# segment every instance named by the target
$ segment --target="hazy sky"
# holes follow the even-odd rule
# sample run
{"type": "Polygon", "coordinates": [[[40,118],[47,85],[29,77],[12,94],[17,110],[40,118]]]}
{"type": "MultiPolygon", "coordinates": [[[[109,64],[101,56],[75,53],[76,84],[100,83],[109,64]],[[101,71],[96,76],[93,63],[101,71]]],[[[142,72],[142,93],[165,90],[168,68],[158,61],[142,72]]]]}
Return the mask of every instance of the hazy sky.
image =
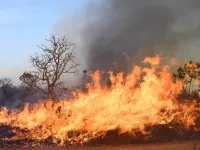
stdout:
{"type": "Polygon", "coordinates": [[[51,34],[55,25],[61,18],[64,10],[68,17],[72,16],[76,11],[79,6],[84,3],[84,0],[24,0],[0,0],[0,45],[0,77],[8,77],[12,78],[15,84],[19,83],[18,79],[22,72],[30,67],[29,58],[30,54],[38,51],[37,45],[43,43],[45,39],[51,34]]]}

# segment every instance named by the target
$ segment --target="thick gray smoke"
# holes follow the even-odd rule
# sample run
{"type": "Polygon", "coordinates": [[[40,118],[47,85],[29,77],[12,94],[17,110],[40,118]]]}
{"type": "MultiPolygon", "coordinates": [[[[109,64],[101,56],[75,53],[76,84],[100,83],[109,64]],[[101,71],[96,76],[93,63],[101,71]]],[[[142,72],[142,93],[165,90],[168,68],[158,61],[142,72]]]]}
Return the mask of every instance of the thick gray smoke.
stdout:
{"type": "Polygon", "coordinates": [[[87,46],[87,65],[89,69],[101,69],[106,70],[110,69],[114,61],[123,69],[128,69],[127,59],[123,55],[124,51],[134,63],[141,62],[141,59],[146,56],[152,56],[158,53],[160,53],[166,56],[176,56],[183,59],[184,56],[190,56],[189,51],[185,50],[189,47],[192,54],[194,51],[187,43],[199,38],[200,32],[200,0],[106,0],[95,4],[89,4],[87,8],[87,21],[82,35],[83,41],[87,46]],[[187,48],[184,45],[187,45],[187,48]]]}
{"type": "Polygon", "coordinates": [[[56,33],[65,34],[69,39],[77,44],[77,51],[78,59],[83,69],[98,69],[107,70],[111,68],[114,62],[115,63],[124,70],[128,70],[134,64],[140,63],[145,56],[153,56],[156,54],[161,54],[167,57],[176,57],[179,61],[181,63],[190,59],[195,60],[200,53],[199,40],[200,42],[200,0],[92,0],[92,2],[83,7],[80,8],[73,19],[69,20],[64,18],[56,25],[56,33]],[[125,53],[129,56],[129,62],[126,57],[125,53]]]}

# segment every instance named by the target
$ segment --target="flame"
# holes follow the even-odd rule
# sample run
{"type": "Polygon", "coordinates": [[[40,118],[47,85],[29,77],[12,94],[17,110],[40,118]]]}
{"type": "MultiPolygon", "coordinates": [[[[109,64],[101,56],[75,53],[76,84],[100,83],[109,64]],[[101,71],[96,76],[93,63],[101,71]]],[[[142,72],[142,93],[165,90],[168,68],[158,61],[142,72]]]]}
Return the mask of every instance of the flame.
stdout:
{"type": "Polygon", "coordinates": [[[180,93],[182,89],[182,82],[177,81],[173,83],[172,75],[169,71],[167,66],[162,67],[158,70],[160,60],[159,56],[151,58],[149,57],[144,60],[145,63],[149,63],[151,67],[143,68],[138,66],[134,66],[132,71],[128,76],[124,77],[122,72],[115,75],[109,71],[111,83],[112,83],[110,88],[102,87],[100,86],[101,76],[101,72],[97,71],[92,74],[93,83],[87,85],[88,90],[87,94],[80,91],[73,92],[74,96],[71,100],[61,100],[52,107],[51,101],[41,102],[32,106],[26,104],[23,110],[14,110],[9,113],[7,109],[3,108],[0,112],[0,124],[9,125],[13,127],[17,127],[28,130],[25,132],[19,134],[16,130],[16,135],[11,139],[22,139],[26,138],[39,140],[40,141],[49,137],[53,137],[55,144],[59,139],[61,142],[61,146],[66,140],[70,143],[83,143],[100,136],[104,136],[108,130],[119,129],[120,133],[128,132],[133,135],[135,130],[139,130],[144,134],[150,134],[144,129],[148,126],[152,126],[162,124],[167,124],[173,122],[177,122],[182,124],[187,128],[195,125],[196,115],[196,102],[182,103],[177,100],[177,97],[180,93]],[[76,136],[69,135],[74,131],[79,131],[76,136]]]}
{"type": "Polygon", "coordinates": [[[179,66],[179,64],[177,60],[175,59],[177,58],[172,58],[169,60],[172,64],[173,65],[177,67],[179,66]]]}

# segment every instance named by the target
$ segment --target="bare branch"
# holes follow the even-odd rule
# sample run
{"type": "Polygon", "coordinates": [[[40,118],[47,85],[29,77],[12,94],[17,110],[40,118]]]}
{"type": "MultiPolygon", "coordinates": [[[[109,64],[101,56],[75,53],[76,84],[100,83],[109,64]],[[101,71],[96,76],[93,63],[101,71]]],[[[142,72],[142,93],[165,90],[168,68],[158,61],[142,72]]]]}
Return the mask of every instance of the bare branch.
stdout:
{"type": "MultiPolygon", "coordinates": [[[[76,63],[75,48],[75,44],[70,42],[64,37],[56,38],[56,36],[52,35],[50,39],[46,39],[46,41],[51,45],[47,46],[44,45],[38,46],[40,50],[41,48],[42,54],[40,55],[36,54],[35,56],[31,56],[30,59],[33,66],[36,70],[35,69],[35,74],[37,74],[38,78],[38,82],[40,82],[45,83],[46,87],[48,90],[48,94],[52,96],[56,94],[51,92],[55,92],[54,88],[57,87],[61,86],[63,83],[60,79],[63,74],[74,73],[76,73],[79,65],[76,63]]],[[[40,90],[44,92],[41,88],[40,90]]]]}

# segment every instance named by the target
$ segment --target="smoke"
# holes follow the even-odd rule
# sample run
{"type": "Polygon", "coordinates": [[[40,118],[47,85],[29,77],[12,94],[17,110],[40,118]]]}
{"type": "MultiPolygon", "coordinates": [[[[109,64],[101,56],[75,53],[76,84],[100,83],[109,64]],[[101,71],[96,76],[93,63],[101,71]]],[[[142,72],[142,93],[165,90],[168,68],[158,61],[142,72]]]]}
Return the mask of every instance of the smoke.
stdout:
{"type": "MultiPolygon", "coordinates": [[[[100,0],[102,1],[89,2],[81,11],[78,17],[73,18],[73,22],[78,19],[82,23],[81,30],[79,27],[79,37],[81,34],[81,51],[79,54],[84,62],[85,66],[89,69],[96,69],[109,70],[115,62],[122,70],[129,70],[130,64],[141,62],[141,59],[147,56],[153,56],[158,53],[164,56],[175,57],[182,61],[190,59],[198,54],[197,45],[200,34],[200,0],[100,0]],[[128,54],[129,60],[124,55],[128,54]]],[[[67,28],[63,21],[59,23],[60,26],[59,30],[66,33],[67,28]]]]}

